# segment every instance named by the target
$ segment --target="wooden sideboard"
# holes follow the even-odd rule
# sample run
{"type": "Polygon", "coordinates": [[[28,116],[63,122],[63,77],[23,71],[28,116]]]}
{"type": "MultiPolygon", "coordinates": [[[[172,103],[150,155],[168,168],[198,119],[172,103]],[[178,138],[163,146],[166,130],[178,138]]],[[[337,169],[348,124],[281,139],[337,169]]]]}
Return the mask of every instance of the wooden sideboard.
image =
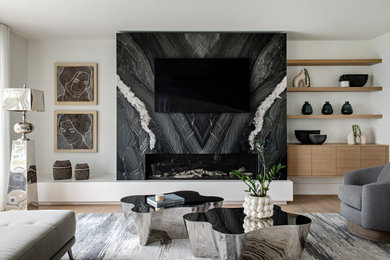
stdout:
{"type": "Polygon", "coordinates": [[[344,172],[355,169],[363,168],[372,166],[383,165],[389,162],[389,146],[387,145],[374,144],[358,145],[336,144],[328,143],[330,144],[316,145],[288,144],[287,153],[287,169],[289,177],[330,177],[343,176],[344,172]]]}

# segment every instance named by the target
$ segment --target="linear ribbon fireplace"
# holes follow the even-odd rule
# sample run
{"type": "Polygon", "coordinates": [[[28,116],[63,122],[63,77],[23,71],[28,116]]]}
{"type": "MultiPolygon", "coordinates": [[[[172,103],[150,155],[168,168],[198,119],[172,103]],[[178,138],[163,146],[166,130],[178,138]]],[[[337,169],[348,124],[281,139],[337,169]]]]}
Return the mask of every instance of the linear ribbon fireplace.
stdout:
{"type": "Polygon", "coordinates": [[[257,164],[258,158],[257,154],[146,154],[146,179],[236,179],[235,175],[232,172],[232,170],[238,170],[246,176],[253,176],[257,171],[257,164]]]}

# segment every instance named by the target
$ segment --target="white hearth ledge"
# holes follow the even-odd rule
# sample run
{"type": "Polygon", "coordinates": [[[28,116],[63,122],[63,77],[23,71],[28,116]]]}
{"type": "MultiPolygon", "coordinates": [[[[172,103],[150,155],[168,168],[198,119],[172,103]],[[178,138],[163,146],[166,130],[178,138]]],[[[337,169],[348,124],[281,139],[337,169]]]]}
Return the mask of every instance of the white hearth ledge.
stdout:
{"type": "MultiPolygon", "coordinates": [[[[158,194],[180,190],[194,190],[203,195],[216,196],[224,197],[226,204],[238,204],[242,203],[245,196],[245,190],[247,186],[240,180],[164,180],[166,181],[152,180],[116,181],[116,175],[93,176],[88,180],[79,181],[73,180],[66,180],[54,181],[52,175],[40,175],[38,178],[38,199],[40,205],[57,204],[101,204],[118,203],[122,197],[131,195],[158,194]]],[[[275,202],[282,204],[293,200],[293,182],[290,180],[276,180],[271,183],[269,194],[275,202]]]]}

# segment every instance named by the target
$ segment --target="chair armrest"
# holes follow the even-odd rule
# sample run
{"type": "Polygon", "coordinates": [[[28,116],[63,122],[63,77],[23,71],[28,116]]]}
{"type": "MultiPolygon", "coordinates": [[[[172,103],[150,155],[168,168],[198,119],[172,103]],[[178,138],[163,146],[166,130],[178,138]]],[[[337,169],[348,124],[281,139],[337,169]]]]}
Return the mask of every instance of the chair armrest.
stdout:
{"type": "Polygon", "coordinates": [[[360,169],[349,171],[344,173],[344,184],[347,185],[365,185],[371,183],[376,182],[379,175],[384,167],[385,166],[374,166],[376,167],[372,167],[360,169]]]}
{"type": "Polygon", "coordinates": [[[377,182],[369,184],[363,186],[362,191],[362,217],[361,222],[363,227],[370,229],[378,230],[383,231],[390,231],[390,182],[377,182]]]}

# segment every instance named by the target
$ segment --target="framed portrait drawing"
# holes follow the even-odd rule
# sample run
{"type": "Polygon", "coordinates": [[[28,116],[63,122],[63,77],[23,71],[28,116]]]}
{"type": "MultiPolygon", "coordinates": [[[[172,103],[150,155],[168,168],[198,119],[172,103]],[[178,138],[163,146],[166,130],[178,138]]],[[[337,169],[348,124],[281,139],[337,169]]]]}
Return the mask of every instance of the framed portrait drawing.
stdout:
{"type": "Polygon", "coordinates": [[[55,63],[55,105],[97,105],[97,63],[55,63]]]}
{"type": "Polygon", "coordinates": [[[97,111],[55,111],[55,118],[54,116],[55,128],[54,140],[55,146],[55,152],[97,152],[97,111]]]}

